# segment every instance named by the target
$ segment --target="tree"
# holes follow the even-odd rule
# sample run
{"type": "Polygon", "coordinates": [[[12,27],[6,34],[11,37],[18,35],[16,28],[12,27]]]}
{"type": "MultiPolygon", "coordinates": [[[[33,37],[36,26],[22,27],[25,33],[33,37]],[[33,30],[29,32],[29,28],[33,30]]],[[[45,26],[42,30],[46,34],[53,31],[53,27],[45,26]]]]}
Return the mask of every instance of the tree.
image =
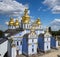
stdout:
{"type": "Polygon", "coordinates": [[[49,32],[54,36],[60,35],[60,30],[56,31],[52,31],[50,26],[49,28],[49,32]]]}
{"type": "Polygon", "coordinates": [[[4,35],[3,31],[0,30],[0,38],[3,37],[4,37],[4,35]]]}

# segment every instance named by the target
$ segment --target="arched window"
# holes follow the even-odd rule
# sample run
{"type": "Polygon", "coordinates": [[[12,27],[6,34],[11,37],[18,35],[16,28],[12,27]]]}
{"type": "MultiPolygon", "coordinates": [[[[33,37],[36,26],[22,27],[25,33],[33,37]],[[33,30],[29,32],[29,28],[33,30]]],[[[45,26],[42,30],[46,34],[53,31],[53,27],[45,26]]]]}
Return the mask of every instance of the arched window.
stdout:
{"type": "Polygon", "coordinates": [[[32,52],[34,52],[34,48],[32,48],[32,52]]]}

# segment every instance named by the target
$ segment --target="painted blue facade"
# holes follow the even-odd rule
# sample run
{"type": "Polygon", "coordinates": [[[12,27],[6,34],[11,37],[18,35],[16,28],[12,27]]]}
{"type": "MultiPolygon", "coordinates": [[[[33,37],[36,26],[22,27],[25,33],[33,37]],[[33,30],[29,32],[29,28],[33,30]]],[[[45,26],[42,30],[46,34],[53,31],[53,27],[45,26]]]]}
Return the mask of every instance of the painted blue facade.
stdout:
{"type": "Polygon", "coordinates": [[[26,55],[28,54],[28,38],[26,36],[28,35],[24,35],[23,39],[22,42],[23,40],[22,49],[22,53],[26,55]]]}
{"type": "Polygon", "coordinates": [[[56,41],[55,37],[51,37],[51,48],[56,48],[56,41]]]}
{"type": "Polygon", "coordinates": [[[44,35],[40,34],[42,35],[39,35],[38,40],[38,48],[41,50],[39,51],[44,51],[44,35]]]}

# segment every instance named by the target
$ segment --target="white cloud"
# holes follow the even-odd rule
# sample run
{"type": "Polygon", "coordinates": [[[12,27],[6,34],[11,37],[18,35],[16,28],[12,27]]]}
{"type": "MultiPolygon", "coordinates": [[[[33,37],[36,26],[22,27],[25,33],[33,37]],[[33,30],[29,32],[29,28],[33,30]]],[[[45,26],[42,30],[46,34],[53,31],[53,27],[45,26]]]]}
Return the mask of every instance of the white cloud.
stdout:
{"type": "Polygon", "coordinates": [[[54,30],[59,30],[60,28],[60,19],[54,19],[51,23],[50,25],[53,31],[54,30]]]}
{"type": "Polygon", "coordinates": [[[11,16],[18,16],[22,14],[23,13],[25,8],[28,8],[28,4],[23,5],[23,4],[18,2],[15,0],[0,0],[0,14],[5,14],[11,16]]]}
{"type": "Polygon", "coordinates": [[[55,6],[52,10],[53,13],[56,14],[60,13],[60,6],[55,6]]]}
{"type": "Polygon", "coordinates": [[[45,5],[46,5],[51,9],[52,13],[57,14],[55,13],[60,14],[60,0],[44,0],[43,3],[45,5]]]}

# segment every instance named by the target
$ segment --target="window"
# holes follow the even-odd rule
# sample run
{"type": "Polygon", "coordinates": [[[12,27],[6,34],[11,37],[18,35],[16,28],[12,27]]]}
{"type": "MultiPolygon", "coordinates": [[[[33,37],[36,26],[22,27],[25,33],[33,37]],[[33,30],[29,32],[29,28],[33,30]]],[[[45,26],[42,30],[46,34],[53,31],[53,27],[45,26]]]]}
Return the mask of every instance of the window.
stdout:
{"type": "Polygon", "coordinates": [[[22,41],[20,43],[22,46],[22,41]]]}
{"type": "Polygon", "coordinates": [[[32,43],[34,41],[32,38],[32,43]]]}
{"type": "Polygon", "coordinates": [[[18,41],[17,44],[18,46],[18,41]]]}
{"type": "Polygon", "coordinates": [[[34,47],[34,45],[31,46],[34,47]]]}
{"type": "Polygon", "coordinates": [[[34,49],[32,47],[32,52],[34,52],[34,49]]]}
{"type": "Polygon", "coordinates": [[[48,45],[47,48],[48,50],[48,45]]]}

